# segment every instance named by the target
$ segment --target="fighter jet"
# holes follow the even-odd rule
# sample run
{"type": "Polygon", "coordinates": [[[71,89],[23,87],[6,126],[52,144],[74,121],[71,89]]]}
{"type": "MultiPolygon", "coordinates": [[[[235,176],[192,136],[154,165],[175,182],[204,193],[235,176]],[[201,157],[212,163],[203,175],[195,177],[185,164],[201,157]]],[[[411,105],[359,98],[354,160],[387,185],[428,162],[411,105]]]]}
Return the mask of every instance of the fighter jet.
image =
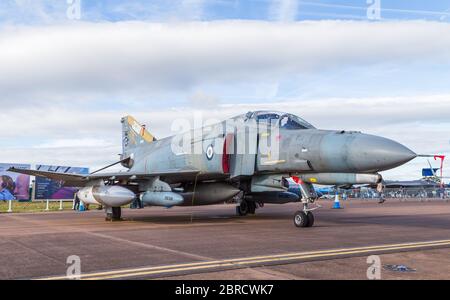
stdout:
{"type": "Polygon", "coordinates": [[[431,180],[421,179],[417,179],[419,180],[415,180],[397,181],[387,180],[383,182],[385,188],[438,188],[441,186],[440,182],[436,182],[431,180]]]}
{"type": "MultiPolygon", "coordinates": [[[[422,168],[422,178],[413,180],[383,180],[382,184],[384,188],[424,188],[422,189],[431,188],[439,188],[446,187],[442,179],[446,179],[449,177],[438,176],[436,172],[442,168],[433,168],[429,160],[428,159],[429,168],[422,168]]],[[[438,155],[433,155],[436,157],[442,157],[444,156],[438,155]]],[[[376,186],[372,184],[371,188],[376,188],[376,186]]]]}
{"type": "Polygon", "coordinates": [[[236,210],[239,215],[254,214],[256,209],[267,203],[277,203],[298,202],[300,207],[293,219],[296,227],[311,227],[314,223],[313,211],[318,207],[313,205],[318,197],[312,184],[333,185],[358,184],[381,184],[382,178],[378,172],[399,166],[417,157],[416,153],[396,142],[385,138],[354,131],[334,130],[320,130],[301,118],[291,113],[268,111],[254,111],[231,118],[214,125],[190,130],[158,140],[131,116],[122,117],[122,145],[123,149],[119,163],[128,169],[124,172],[100,173],[113,164],[88,175],[64,174],[43,171],[10,169],[10,171],[64,181],[64,185],[79,187],[78,197],[86,204],[100,204],[105,208],[107,220],[121,220],[121,207],[130,203],[137,197],[147,206],[161,206],[165,207],[207,205],[233,200],[237,203],[236,210]],[[302,193],[290,193],[287,178],[295,177],[302,193]]]}

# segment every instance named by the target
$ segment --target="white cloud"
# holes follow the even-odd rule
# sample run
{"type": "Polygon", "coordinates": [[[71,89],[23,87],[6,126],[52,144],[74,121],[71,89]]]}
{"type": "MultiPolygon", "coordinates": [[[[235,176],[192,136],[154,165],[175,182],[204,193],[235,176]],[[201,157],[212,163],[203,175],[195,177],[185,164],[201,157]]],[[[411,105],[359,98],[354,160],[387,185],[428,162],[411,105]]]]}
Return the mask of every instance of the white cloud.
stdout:
{"type": "Polygon", "coordinates": [[[273,23],[258,21],[218,21],[207,23],[173,23],[165,24],[134,22],[112,23],[79,23],[72,25],[34,27],[9,27],[0,31],[0,103],[23,101],[47,101],[80,100],[130,98],[170,91],[188,91],[202,84],[229,84],[241,82],[274,79],[290,74],[309,73],[351,66],[365,66],[390,62],[400,64],[429,61],[444,64],[450,64],[450,38],[450,24],[418,21],[404,22],[367,22],[333,21],[286,23],[273,23]]]}
{"type": "Polygon", "coordinates": [[[62,148],[67,148],[71,149],[76,148],[102,147],[104,148],[114,146],[108,142],[102,139],[86,138],[82,138],[78,139],[60,139],[54,140],[33,146],[34,149],[47,149],[49,150],[57,148],[56,152],[62,148]]]}
{"type": "Polygon", "coordinates": [[[22,107],[9,108],[8,111],[0,111],[0,118],[2,122],[2,131],[1,138],[15,139],[19,141],[31,136],[43,140],[54,139],[68,141],[83,139],[91,144],[93,139],[101,139],[110,143],[120,139],[120,118],[128,113],[135,115],[138,119],[147,124],[157,137],[169,136],[171,121],[177,118],[186,118],[191,119],[197,110],[210,118],[222,119],[253,110],[275,110],[288,111],[299,115],[320,128],[331,129],[361,130],[378,134],[388,134],[391,127],[400,124],[404,124],[406,129],[415,124],[446,124],[450,122],[448,118],[450,111],[450,94],[408,97],[344,98],[329,98],[309,100],[295,99],[288,99],[263,103],[226,104],[228,99],[221,99],[223,104],[219,104],[217,99],[204,93],[199,93],[192,96],[195,101],[210,101],[206,107],[197,106],[156,109],[149,108],[131,110],[118,110],[86,109],[82,106],[76,108],[59,106],[54,107],[50,104],[43,103],[40,107],[33,107],[26,109],[22,107]]]}
{"type": "Polygon", "coordinates": [[[119,159],[118,155],[121,151],[120,142],[117,146],[111,147],[81,147],[59,148],[46,148],[36,149],[20,147],[16,148],[2,148],[0,151],[0,157],[2,162],[25,162],[34,166],[35,165],[44,164],[66,166],[89,167],[93,170],[101,167],[116,161],[119,159]]]}

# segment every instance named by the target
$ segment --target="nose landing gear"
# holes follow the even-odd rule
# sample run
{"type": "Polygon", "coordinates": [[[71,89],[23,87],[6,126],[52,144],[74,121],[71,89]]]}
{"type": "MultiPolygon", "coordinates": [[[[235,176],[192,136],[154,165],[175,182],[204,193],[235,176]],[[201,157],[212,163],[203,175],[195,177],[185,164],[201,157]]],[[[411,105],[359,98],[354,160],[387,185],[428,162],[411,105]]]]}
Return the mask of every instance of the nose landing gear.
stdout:
{"type": "Polygon", "coordinates": [[[303,211],[297,211],[294,216],[294,222],[295,226],[300,228],[303,227],[312,227],[314,224],[314,216],[312,212],[311,211],[307,212],[303,211]]]}
{"type": "Polygon", "coordinates": [[[310,227],[314,226],[314,216],[312,211],[321,207],[319,206],[312,208],[308,208],[308,205],[314,203],[318,196],[312,184],[303,182],[302,180],[298,180],[297,182],[300,188],[302,196],[303,210],[297,211],[294,216],[294,225],[299,228],[310,227]]]}

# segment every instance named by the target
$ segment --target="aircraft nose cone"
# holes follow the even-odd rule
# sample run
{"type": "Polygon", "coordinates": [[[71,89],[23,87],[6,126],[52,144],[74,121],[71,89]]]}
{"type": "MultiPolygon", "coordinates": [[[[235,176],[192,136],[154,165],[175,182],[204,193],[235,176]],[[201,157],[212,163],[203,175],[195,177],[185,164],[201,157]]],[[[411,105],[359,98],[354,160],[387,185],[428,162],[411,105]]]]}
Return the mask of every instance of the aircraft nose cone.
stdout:
{"type": "Polygon", "coordinates": [[[357,170],[363,172],[381,171],[391,169],[401,165],[411,160],[417,156],[417,154],[398,142],[385,138],[377,136],[364,134],[358,134],[351,143],[352,145],[348,152],[348,156],[349,164],[357,170]]]}
{"type": "Polygon", "coordinates": [[[318,170],[326,170],[332,172],[350,172],[371,173],[391,169],[401,165],[409,161],[417,156],[413,151],[395,141],[377,136],[353,132],[333,132],[328,134],[323,138],[320,149],[320,164],[311,163],[318,170]]]}

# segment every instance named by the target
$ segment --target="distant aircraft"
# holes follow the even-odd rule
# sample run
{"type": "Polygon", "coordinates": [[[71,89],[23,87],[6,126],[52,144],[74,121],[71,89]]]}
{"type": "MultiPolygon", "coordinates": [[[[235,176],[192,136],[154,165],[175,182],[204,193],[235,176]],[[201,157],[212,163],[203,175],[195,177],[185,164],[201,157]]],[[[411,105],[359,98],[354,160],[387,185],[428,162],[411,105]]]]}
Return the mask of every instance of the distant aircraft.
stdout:
{"type": "Polygon", "coordinates": [[[399,181],[394,181],[390,180],[384,181],[384,187],[387,188],[406,188],[410,187],[423,188],[439,188],[441,183],[430,180],[422,179],[418,179],[420,180],[399,181]]]}
{"type": "MultiPolygon", "coordinates": [[[[395,181],[389,180],[383,181],[384,187],[389,188],[406,188],[410,187],[419,188],[437,188],[444,187],[443,183],[443,179],[448,177],[438,176],[436,172],[442,168],[433,168],[428,160],[429,168],[422,169],[422,178],[417,180],[395,181]]],[[[434,156],[437,157],[439,156],[434,156]]]]}
{"type": "Polygon", "coordinates": [[[417,157],[416,153],[396,142],[385,138],[353,131],[335,130],[319,130],[301,118],[290,113],[267,111],[256,111],[240,115],[217,124],[203,127],[200,131],[192,130],[158,140],[133,118],[129,116],[123,118],[123,152],[119,161],[88,175],[63,174],[43,171],[11,169],[10,171],[64,181],[66,186],[81,187],[77,195],[84,203],[104,205],[108,220],[119,220],[121,216],[121,206],[129,204],[138,196],[145,205],[167,207],[217,204],[234,198],[238,205],[236,209],[239,215],[254,214],[258,204],[272,203],[301,202],[303,208],[295,213],[294,224],[298,227],[311,227],[314,222],[313,210],[317,207],[310,207],[318,197],[312,184],[332,185],[379,184],[383,180],[378,172],[399,166],[417,157]],[[286,179],[294,176],[298,179],[301,195],[287,191],[286,179]],[[105,169],[119,163],[127,168],[128,172],[98,173],[105,169]]]}

